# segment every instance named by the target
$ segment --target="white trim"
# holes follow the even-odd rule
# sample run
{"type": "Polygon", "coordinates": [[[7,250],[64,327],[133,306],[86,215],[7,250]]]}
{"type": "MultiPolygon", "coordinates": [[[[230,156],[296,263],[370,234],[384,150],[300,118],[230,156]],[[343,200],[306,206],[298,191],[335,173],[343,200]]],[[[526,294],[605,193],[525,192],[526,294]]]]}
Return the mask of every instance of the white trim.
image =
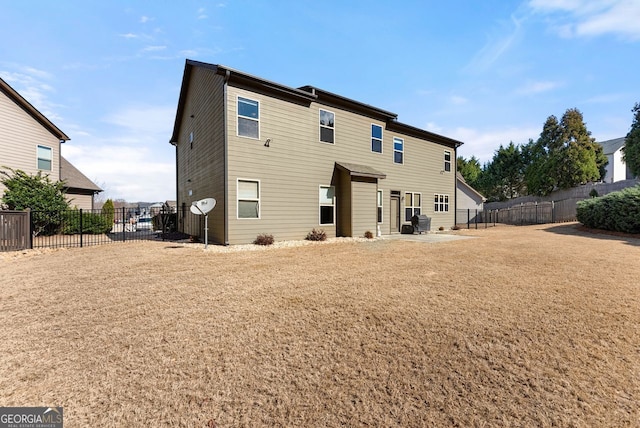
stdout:
{"type": "Polygon", "coordinates": [[[53,171],[53,148],[45,145],[37,144],[36,151],[36,168],[37,170],[48,171],[53,171]],[[41,159],[50,162],[50,168],[48,169],[40,168],[39,164],[41,159]],[[39,153],[41,148],[44,149],[48,150],[49,154],[49,158],[47,159],[43,157],[40,157],[40,153],[39,153]]]}
{"type": "Polygon", "coordinates": [[[319,142],[326,144],[330,144],[335,145],[336,141],[336,116],[335,112],[321,108],[318,108],[318,110],[319,142]],[[326,126],[321,124],[321,111],[328,112],[326,113],[331,113],[333,116],[333,127],[326,126]],[[333,142],[329,142],[323,141],[321,140],[322,136],[322,132],[321,132],[323,127],[328,129],[332,129],[333,131],[333,142]]]}
{"type": "Polygon", "coordinates": [[[373,147],[371,147],[371,152],[374,153],[379,154],[383,154],[384,140],[384,127],[381,125],[375,123],[371,123],[371,145],[373,144],[373,140],[379,140],[380,142],[380,152],[373,151],[373,147]],[[381,138],[379,139],[373,136],[373,131],[372,127],[374,126],[378,126],[380,128],[381,132],[381,138]]]}
{"type": "Polygon", "coordinates": [[[399,137],[393,137],[393,162],[394,164],[403,165],[404,163],[404,145],[405,147],[404,139],[399,137]],[[395,156],[396,152],[398,152],[402,153],[402,162],[396,162],[395,160],[395,156]],[[395,146],[396,140],[397,140],[402,143],[402,150],[396,150],[395,146]]]}
{"type": "Polygon", "coordinates": [[[450,212],[450,195],[448,194],[439,194],[435,193],[434,196],[434,212],[437,213],[446,213],[450,212]],[[439,209],[440,205],[443,205],[444,210],[439,209]],[[438,201],[436,203],[436,199],[437,197],[438,201]]]}
{"type": "Polygon", "coordinates": [[[236,219],[241,220],[257,220],[261,219],[262,210],[261,197],[262,190],[261,187],[261,181],[258,179],[246,178],[242,178],[238,177],[236,180],[236,219]],[[240,200],[239,189],[239,181],[248,182],[253,182],[258,184],[258,195],[257,199],[251,198],[242,198],[243,201],[257,201],[258,205],[258,218],[248,217],[239,217],[239,204],[240,200]]]}
{"type": "Polygon", "coordinates": [[[411,216],[412,218],[415,214],[416,216],[415,210],[416,208],[420,209],[420,214],[424,213],[423,212],[422,207],[422,192],[412,192],[406,191],[404,192],[405,196],[405,218],[404,222],[412,220],[411,219],[410,217],[407,221],[406,216],[406,209],[409,208],[411,209],[411,216]],[[406,205],[406,195],[411,193],[412,205],[406,205]],[[417,195],[421,196],[420,197],[420,204],[418,205],[414,205],[415,201],[415,196],[417,195]]]}
{"type": "Polygon", "coordinates": [[[252,139],[256,140],[260,140],[260,130],[261,126],[260,121],[260,101],[240,95],[236,95],[236,135],[239,137],[252,139]],[[240,98],[257,103],[258,113],[258,119],[242,115],[239,114],[239,108],[240,98]],[[257,137],[242,135],[240,135],[239,130],[240,118],[257,122],[258,126],[258,135],[257,137]]]}
{"type": "Polygon", "coordinates": [[[318,185],[318,224],[322,226],[330,226],[335,225],[336,221],[336,205],[335,186],[329,185],[318,185]],[[333,210],[333,223],[324,223],[326,224],[321,223],[321,206],[332,206],[333,210]],[[320,201],[320,193],[322,188],[328,188],[333,189],[332,205],[326,204],[322,204],[320,201]]]}
{"type": "Polygon", "coordinates": [[[450,173],[452,170],[452,152],[449,150],[444,150],[443,161],[444,162],[443,167],[443,171],[447,173],[450,173]],[[449,155],[449,160],[447,161],[446,158],[446,154],[448,153],[449,155]],[[446,165],[448,162],[449,166],[449,170],[447,172],[446,165]]]}

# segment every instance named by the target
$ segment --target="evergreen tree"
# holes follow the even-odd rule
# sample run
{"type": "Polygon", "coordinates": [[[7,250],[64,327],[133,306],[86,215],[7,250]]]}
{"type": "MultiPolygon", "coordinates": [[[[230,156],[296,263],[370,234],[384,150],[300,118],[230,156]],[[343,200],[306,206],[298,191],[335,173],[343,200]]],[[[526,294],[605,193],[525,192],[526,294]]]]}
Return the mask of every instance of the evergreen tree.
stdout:
{"type": "Polygon", "coordinates": [[[472,187],[476,188],[476,184],[480,176],[482,169],[479,160],[473,155],[468,161],[463,157],[459,156],[457,159],[457,170],[463,177],[466,183],[472,187]]]}
{"type": "Polygon", "coordinates": [[[623,149],[623,158],[626,164],[634,176],[640,177],[640,103],[636,103],[632,111],[634,114],[634,118],[630,130],[626,136],[625,142],[625,146],[623,149]]]}

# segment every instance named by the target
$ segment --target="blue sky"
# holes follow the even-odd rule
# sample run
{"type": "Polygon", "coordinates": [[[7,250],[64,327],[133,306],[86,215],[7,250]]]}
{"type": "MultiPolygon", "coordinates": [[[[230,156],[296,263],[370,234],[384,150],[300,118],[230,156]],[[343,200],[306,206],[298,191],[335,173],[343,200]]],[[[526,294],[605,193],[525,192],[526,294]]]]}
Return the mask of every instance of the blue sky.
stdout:
{"type": "Polygon", "coordinates": [[[162,201],[175,198],[175,150],[169,143],[186,58],[224,65],[293,87],[312,85],[399,114],[399,121],[464,141],[458,155],[489,161],[499,146],[537,138],[548,115],[561,116],[569,107],[580,109],[593,136],[601,141],[626,135],[632,122],[631,107],[640,100],[640,0],[562,0],[340,1],[215,1],[193,0],[170,1],[0,0],[0,76],[67,134],[72,139],[63,145],[62,154],[105,190],[106,197],[131,201],[162,201]]]}

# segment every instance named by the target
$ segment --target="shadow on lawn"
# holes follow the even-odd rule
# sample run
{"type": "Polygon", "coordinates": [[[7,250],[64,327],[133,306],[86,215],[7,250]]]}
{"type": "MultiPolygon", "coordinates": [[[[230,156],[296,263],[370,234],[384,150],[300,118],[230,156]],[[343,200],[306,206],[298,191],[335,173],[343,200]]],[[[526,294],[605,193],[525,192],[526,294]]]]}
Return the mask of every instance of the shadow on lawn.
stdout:
{"type": "Polygon", "coordinates": [[[609,240],[623,241],[632,246],[640,246],[640,234],[633,234],[597,229],[588,228],[579,223],[572,223],[568,224],[560,224],[544,229],[545,231],[558,234],[587,237],[596,239],[609,240]]]}

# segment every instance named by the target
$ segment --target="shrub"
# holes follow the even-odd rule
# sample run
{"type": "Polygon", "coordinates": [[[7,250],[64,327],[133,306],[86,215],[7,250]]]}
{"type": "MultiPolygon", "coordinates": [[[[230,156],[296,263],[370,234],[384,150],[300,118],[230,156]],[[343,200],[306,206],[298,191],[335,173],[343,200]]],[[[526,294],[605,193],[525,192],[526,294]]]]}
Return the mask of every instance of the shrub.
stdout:
{"type": "Polygon", "coordinates": [[[444,226],[440,226],[438,230],[440,231],[444,231],[445,230],[444,226]]]}
{"type": "Polygon", "coordinates": [[[640,185],[635,187],[627,188],[620,191],[610,193],[601,197],[586,199],[577,203],[577,220],[587,227],[628,233],[640,233],[640,185]]]}
{"type": "Polygon", "coordinates": [[[367,231],[364,233],[364,237],[368,239],[373,239],[374,237],[373,233],[371,231],[367,231]]]}
{"type": "Polygon", "coordinates": [[[109,223],[113,224],[115,217],[115,210],[113,202],[111,199],[107,199],[103,205],[102,210],[102,214],[109,223]]]}
{"type": "Polygon", "coordinates": [[[274,243],[274,239],[273,235],[269,234],[259,234],[253,242],[253,244],[260,245],[271,245],[274,243]]]}
{"type": "Polygon", "coordinates": [[[598,197],[599,196],[597,191],[594,187],[594,189],[591,189],[590,193],[589,191],[589,196],[592,198],[598,197]]]}
{"type": "Polygon", "coordinates": [[[460,230],[460,226],[456,224],[456,226],[455,224],[452,228],[452,230],[457,231],[455,230],[460,230]]]}
{"type": "Polygon", "coordinates": [[[83,212],[81,218],[79,209],[64,211],[62,223],[61,232],[68,235],[81,233],[86,234],[101,234],[109,232],[112,228],[113,219],[107,214],[97,214],[90,212],[83,212]],[[80,221],[82,218],[82,231],[80,221]]]}
{"type": "Polygon", "coordinates": [[[325,241],[327,237],[325,232],[323,230],[319,229],[318,230],[314,228],[311,232],[308,233],[305,239],[311,241],[325,241]]]}

